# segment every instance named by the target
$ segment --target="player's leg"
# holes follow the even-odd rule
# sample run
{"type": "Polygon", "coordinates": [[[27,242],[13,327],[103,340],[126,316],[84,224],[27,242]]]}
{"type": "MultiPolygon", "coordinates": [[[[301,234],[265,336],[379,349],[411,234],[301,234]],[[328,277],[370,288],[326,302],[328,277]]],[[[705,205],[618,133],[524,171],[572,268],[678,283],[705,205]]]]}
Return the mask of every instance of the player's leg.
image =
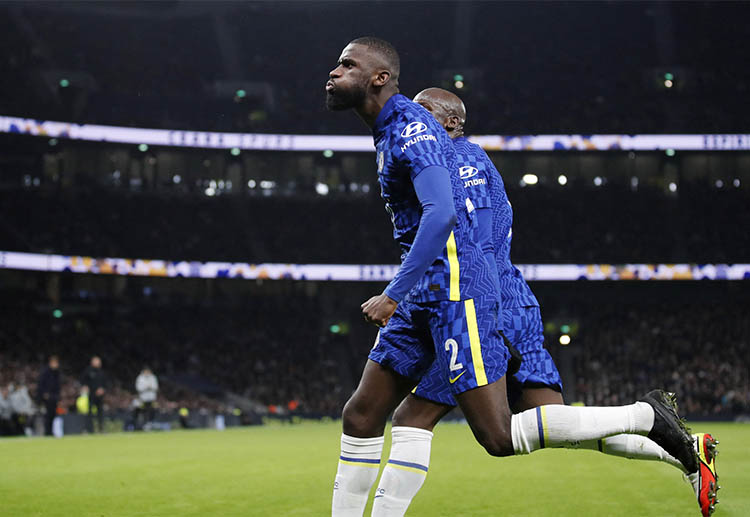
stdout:
{"type": "Polygon", "coordinates": [[[388,368],[368,359],[358,388],[346,404],[342,413],[343,431],[341,438],[341,451],[334,486],[332,505],[332,516],[337,517],[362,516],[370,490],[378,476],[384,439],[383,434],[388,416],[413,386],[414,382],[397,374],[388,368]]]}
{"type": "MultiPolygon", "coordinates": [[[[503,325],[510,342],[521,353],[523,360],[519,370],[512,378],[511,400],[514,413],[550,404],[563,404],[561,379],[551,356],[544,346],[543,324],[539,308],[533,307],[506,308],[503,312],[503,325]]],[[[586,449],[597,450],[606,454],[635,459],[663,461],[685,472],[685,468],[680,461],[670,455],[661,447],[647,437],[634,434],[622,434],[597,440],[582,441],[576,447],[586,449]]]]}
{"type": "MultiPolygon", "coordinates": [[[[578,441],[595,440],[623,433],[646,434],[683,463],[689,472],[696,470],[697,459],[692,439],[677,415],[673,399],[663,392],[656,391],[648,394],[642,400],[630,405],[617,407],[573,407],[561,405],[543,405],[511,416],[504,377],[508,357],[500,352],[508,349],[498,342],[499,334],[488,299],[478,299],[475,306],[473,300],[463,301],[468,335],[460,335],[461,342],[470,342],[470,352],[465,352],[462,358],[468,363],[467,374],[449,378],[455,396],[480,444],[492,455],[503,456],[514,454],[526,454],[545,447],[573,447],[578,441]]],[[[445,355],[437,358],[447,364],[445,355]]],[[[449,332],[457,332],[454,324],[449,332]]]]}
{"type": "Polygon", "coordinates": [[[425,348],[419,338],[419,332],[412,323],[408,302],[403,302],[385,328],[380,331],[366,365],[358,388],[346,404],[343,413],[343,432],[341,438],[341,452],[333,491],[332,512],[333,517],[348,516],[362,516],[369,492],[377,477],[384,439],[383,435],[387,417],[411,390],[432,361],[434,356],[430,348],[425,348]]]}
{"type": "MultiPolygon", "coordinates": [[[[432,401],[410,393],[397,408],[392,419],[392,444],[388,459],[376,491],[372,512],[372,517],[396,517],[404,515],[409,505],[424,483],[428,471],[431,448],[432,430],[439,420],[456,406],[449,389],[445,388],[441,392],[447,396],[446,404],[432,401]]],[[[419,386],[413,391],[427,390],[432,393],[430,386],[434,384],[443,389],[442,376],[438,365],[434,362],[431,370],[421,379],[419,386]]]]}
{"type": "Polygon", "coordinates": [[[513,412],[516,413],[541,406],[546,405],[560,405],[564,404],[562,393],[550,387],[530,387],[524,386],[517,402],[513,408],[513,412]]]}
{"type": "Polygon", "coordinates": [[[409,392],[413,388],[415,381],[398,374],[391,369],[368,358],[359,385],[344,407],[342,415],[343,433],[349,436],[359,438],[369,438],[383,435],[387,419],[390,414],[409,392]]]}
{"type": "MultiPolygon", "coordinates": [[[[669,454],[661,447],[647,437],[636,434],[620,434],[596,440],[588,440],[572,444],[573,448],[587,449],[601,452],[605,454],[631,459],[661,461],[674,466],[682,472],[687,473],[685,468],[681,462],[669,454]]],[[[524,386],[517,402],[514,406],[514,413],[546,405],[563,404],[562,394],[551,388],[536,387],[530,388],[524,386]]]]}

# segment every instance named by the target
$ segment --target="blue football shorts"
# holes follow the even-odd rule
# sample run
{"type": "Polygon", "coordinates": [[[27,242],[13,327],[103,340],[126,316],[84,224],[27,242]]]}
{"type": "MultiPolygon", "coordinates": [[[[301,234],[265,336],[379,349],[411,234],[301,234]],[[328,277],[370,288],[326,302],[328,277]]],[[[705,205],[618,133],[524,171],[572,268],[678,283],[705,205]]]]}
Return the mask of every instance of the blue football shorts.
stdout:
{"type": "MultiPolygon", "coordinates": [[[[544,347],[543,326],[539,307],[517,307],[503,310],[503,332],[510,343],[522,355],[522,362],[518,372],[508,379],[508,398],[511,404],[516,400],[524,386],[549,387],[562,393],[562,382],[558,371],[549,353],[544,347]]],[[[415,395],[437,403],[455,406],[456,402],[437,368],[431,368],[422,379],[414,391],[415,395]]]]}
{"type": "Polygon", "coordinates": [[[433,372],[429,379],[452,399],[452,395],[494,382],[503,377],[507,370],[509,352],[498,329],[499,303],[494,295],[461,301],[447,301],[423,303],[402,302],[388,323],[379,333],[369,358],[405,377],[424,382],[426,372],[433,372]]]}

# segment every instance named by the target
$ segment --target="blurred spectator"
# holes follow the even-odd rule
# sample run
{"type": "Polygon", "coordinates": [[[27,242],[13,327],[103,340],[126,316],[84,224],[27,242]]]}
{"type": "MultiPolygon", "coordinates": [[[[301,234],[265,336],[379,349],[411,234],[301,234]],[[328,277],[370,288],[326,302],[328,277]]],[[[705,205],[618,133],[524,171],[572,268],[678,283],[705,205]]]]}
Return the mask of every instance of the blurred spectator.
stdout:
{"type": "Polygon", "coordinates": [[[10,391],[8,385],[0,386],[0,436],[6,436],[14,434],[14,424],[12,419],[13,413],[11,404],[9,399],[10,391]]]}
{"type": "Polygon", "coordinates": [[[89,401],[89,409],[87,421],[87,425],[89,432],[94,432],[93,415],[96,415],[98,432],[103,432],[104,414],[104,398],[108,384],[108,380],[105,373],[102,370],[102,364],[100,356],[93,356],[89,365],[84,372],[81,378],[81,385],[88,387],[89,401]]]}
{"type": "Polygon", "coordinates": [[[52,436],[52,426],[54,418],[57,416],[57,410],[60,399],[60,394],[61,388],[59,366],[59,359],[55,354],[49,357],[47,368],[42,371],[37,384],[37,403],[44,408],[45,412],[44,417],[44,427],[46,436],[52,436]]]}
{"type": "Polygon", "coordinates": [[[14,386],[9,396],[12,412],[12,418],[18,430],[23,432],[28,435],[32,435],[32,418],[35,412],[34,405],[28,389],[26,385],[21,384],[14,386]]]}
{"type": "Polygon", "coordinates": [[[150,368],[146,365],[136,379],[135,385],[138,396],[138,404],[135,417],[136,425],[138,424],[142,413],[145,417],[145,423],[153,422],[154,416],[154,404],[156,400],[159,386],[157,377],[153,373],[150,368]]]}

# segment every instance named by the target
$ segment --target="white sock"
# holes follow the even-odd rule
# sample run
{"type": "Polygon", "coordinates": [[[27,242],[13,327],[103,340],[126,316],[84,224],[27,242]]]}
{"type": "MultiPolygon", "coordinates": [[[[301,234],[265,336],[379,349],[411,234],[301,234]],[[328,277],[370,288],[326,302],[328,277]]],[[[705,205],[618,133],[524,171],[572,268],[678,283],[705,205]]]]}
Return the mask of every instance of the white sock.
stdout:
{"type": "Polygon", "coordinates": [[[623,433],[647,434],[654,425],[654,413],[652,407],[645,402],[637,402],[628,406],[606,407],[575,407],[560,405],[545,405],[512,415],[511,430],[514,449],[516,454],[526,454],[542,448],[574,448],[580,446],[580,442],[599,439],[623,433]]]}
{"type": "Polygon", "coordinates": [[[681,462],[672,456],[657,444],[648,438],[637,434],[620,434],[596,440],[584,441],[576,448],[584,449],[597,450],[605,454],[622,457],[630,459],[660,461],[667,463],[686,473],[685,469],[681,462]]]}
{"type": "Polygon", "coordinates": [[[377,478],[384,440],[383,436],[372,438],[357,438],[342,434],[341,439],[341,453],[334,485],[332,505],[332,517],[362,517],[367,501],[370,489],[377,478]]]}
{"type": "Polygon", "coordinates": [[[392,444],[390,456],[382,475],[376,492],[372,510],[372,517],[400,517],[404,515],[410,503],[424,483],[429,465],[431,443],[433,432],[413,427],[398,426],[392,428],[392,444]]]}
{"type": "Polygon", "coordinates": [[[597,445],[598,449],[605,454],[623,457],[631,459],[661,461],[669,464],[677,468],[684,473],[686,473],[685,469],[682,463],[668,453],[660,446],[655,442],[644,436],[629,434],[622,434],[601,439],[597,445]]]}

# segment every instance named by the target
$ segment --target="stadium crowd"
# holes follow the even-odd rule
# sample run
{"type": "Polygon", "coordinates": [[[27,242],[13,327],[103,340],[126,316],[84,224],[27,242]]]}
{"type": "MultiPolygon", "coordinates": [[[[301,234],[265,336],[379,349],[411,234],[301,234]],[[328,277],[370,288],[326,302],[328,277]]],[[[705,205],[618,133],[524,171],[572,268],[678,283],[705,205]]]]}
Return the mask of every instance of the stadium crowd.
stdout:
{"type": "Polygon", "coordinates": [[[588,405],[619,405],[634,400],[654,386],[660,386],[678,394],[681,412],[724,418],[734,415],[750,413],[750,375],[747,360],[750,349],[750,321],[746,317],[749,307],[732,303],[709,304],[693,301],[667,306],[647,306],[640,310],[631,307],[603,306],[583,316],[575,366],[577,397],[588,405]]]}
{"type": "MultiPolygon", "coordinates": [[[[165,411],[181,408],[227,411],[227,393],[252,401],[268,413],[290,413],[309,416],[337,416],[358,375],[374,337],[374,329],[360,321],[357,310],[363,296],[362,285],[344,289],[328,286],[315,295],[290,282],[291,291],[237,296],[218,293],[211,299],[190,299],[176,292],[132,292],[121,300],[102,297],[63,301],[67,308],[61,318],[55,318],[35,304],[22,303],[4,307],[0,317],[0,385],[11,393],[25,386],[31,400],[36,397],[36,381],[49,353],[60,353],[62,378],[61,408],[72,411],[81,386],[80,375],[92,354],[100,354],[111,385],[103,400],[108,411],[133,408],[135,378],[144,364],[150,365],[159,378],[160,390],[156,406],[165,411]]],[[[747,304],[681,299],[662,305],[593,301],[569,305],[565,286],[558,287],[543,317],[555,321],[558,306],[578,321],[578,332],[565,352],[575,356],[568,401],[580,400],[589,405],[613,405],[625,403],[658,386],[678,392],[683,413],[694,416],[729,418],[750,413],[750,382],[746,360],[750,346],[750,324],[745,317],[747,304]]],[[[548,328],[547,343],[555,357],[560,355],[556,331],[548,328]]]]}
{"type": "MultiPolygon", "coordinates": [[[[142,194],[99,189],[37,190],[0,191],[0,250],[46,252],[100,257],[159,258],[171,260],[221,260],[243,262],[338,263],[398,263],[400,253],[392,241],[390,223],[377,193],[361,196],[316,196],[266,197],[142,194]]],[[[541,186],[534,188],[509,187],[509,195],[514,207],[514,260],[519,263],[742,262],[750,253],[750,195],[748,189],[716,189],[707,185],[684,182],[678,197],[658,188],[645,186],[635,191],[626,186],[556,188],[541,186]]]]}
{"type": "Polygon", "coordinates": [[[333,334],[320,322],[322,301],[316,298],[294,297],[254,297],[213,304],[180,302],[179,295],[145,296],[140,293],[137,302],[119,303],[106,297],[78,303],[58,318],[27,305],[4,306],[0,319],[0,386],[9,386],[11,393],[25,386],[33,399],[37,396],[37,380],[49,354],[59,354],[62,386],[59,406],[73,413],[84,381],[81,374],[90,356],[100,354],[108,380],[104,402],[108,411],[133,409],[135,380],[145,363],[159,376],[159,397],[155,405],[165,412],[181,408],[228,412],[232,407],[224,396],[226,391],[254,402],[260,412],[301,414],[317,416],[335,416],[339,411],[345,392],[341,370],[355,355],[346,348],[347,336],[333,334]]]}

